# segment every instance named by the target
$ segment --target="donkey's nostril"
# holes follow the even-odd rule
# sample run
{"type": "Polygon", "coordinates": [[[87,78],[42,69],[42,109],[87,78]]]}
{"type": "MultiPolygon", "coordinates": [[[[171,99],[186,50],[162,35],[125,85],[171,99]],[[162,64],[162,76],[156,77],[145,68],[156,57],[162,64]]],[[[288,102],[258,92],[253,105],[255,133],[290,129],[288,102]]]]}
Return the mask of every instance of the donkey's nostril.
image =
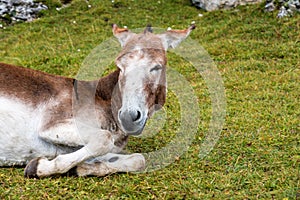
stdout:
{"type": "Polygon", "coordinates": [[[133,122],[138,121],[141,117],[141,112],[140,111],[136,111],[135,113],[135,111],[131,111],[130,114],[131,118],[133,122]]]}
{"type": "Polygon", "coordinates": [[[141,118],[141,114],[140,111],[137,111],[137,115],[135,121],[139,120],[141,118]]]}

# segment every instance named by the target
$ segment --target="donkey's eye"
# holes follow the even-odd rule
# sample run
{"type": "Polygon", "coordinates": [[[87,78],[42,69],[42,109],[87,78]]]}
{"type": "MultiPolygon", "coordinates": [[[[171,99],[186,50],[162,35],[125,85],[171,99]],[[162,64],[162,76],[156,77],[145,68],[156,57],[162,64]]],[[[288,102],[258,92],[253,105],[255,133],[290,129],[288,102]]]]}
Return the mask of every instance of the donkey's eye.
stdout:
{"type": "Polygon", "coordinates": [[[150,69],[150,72],[157,71],[162,69],[162,66],[160,65],[155,65],[154,67],[150,69]]]}

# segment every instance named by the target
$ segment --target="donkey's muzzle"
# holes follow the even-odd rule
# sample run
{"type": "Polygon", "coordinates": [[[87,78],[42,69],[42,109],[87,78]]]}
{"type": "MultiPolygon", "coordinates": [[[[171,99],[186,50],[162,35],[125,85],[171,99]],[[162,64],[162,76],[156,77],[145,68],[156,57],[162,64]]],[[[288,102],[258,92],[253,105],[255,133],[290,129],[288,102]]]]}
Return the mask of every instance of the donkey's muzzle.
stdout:
{"type": "Polygon", "coordinates": [[[119,122],[121,123],[123,131],[130,135],[138,135],[143,131],[146,121],[145,115],[139,110],[137,109],[132,109],[130,110],[120,110],[119,113],[119,122]]]}

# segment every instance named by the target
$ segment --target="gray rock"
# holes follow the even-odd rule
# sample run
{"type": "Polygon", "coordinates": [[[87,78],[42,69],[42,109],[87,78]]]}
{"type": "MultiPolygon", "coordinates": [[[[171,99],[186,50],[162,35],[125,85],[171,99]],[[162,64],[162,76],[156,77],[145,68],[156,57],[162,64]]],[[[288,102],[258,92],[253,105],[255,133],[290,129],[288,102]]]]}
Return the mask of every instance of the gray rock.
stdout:
{"type": "Polygon", "coordinates": [[[47,6],[41,3],[34,2],[33,0],[0,0],[0,17],[9,16],[10,16],[11,20],[16,21],[21,21],[19,20],[26,21],[31,21],[37,17],[39,12],[43,10],[47,10],[48,8],[47,6]]]}
{"type": "MultiPolygon", "coordinates": [[[[243,5],[256,3],[260,3],[263,1],[261,0],[191,0],[191,3],[198,8],[199,8],[203,9],[207,11],[211,11],[220,9],[224,9],[233,8],[239,5],[243,5]]],[[[266,0],[265,3],[265,11],[267,12],[271,12],[279,8],[278,14],[277,17],[280,18],[288,16],[292,16],[295,12],[300,12],[300,0],[266,0]]]]}
{"type": "Polygon", "coordinates": [[[199,8],[203,9],[207,11],[211,11],[221,9],[226,9],[233,8],[239,5],[245,5],[249,4],[258,3],[262,2],[262,0],[191,0],[192,4],[199,8]]]}
{"type": "Polygon", "coordinates": [[[266,3],[265,7],[265,11],[270,12],[274,11],[276,8],[273,0],[267,0],[266,3]]]}
{"type": "Polygon", "coordinates": [[[276,10],[276,7],[279,7],[279,10],[277,16],[279,18],[288,17],[286,16],[291,16],[296,12],[300,12],[300,4],[299,0],[277,0],[279,1],[272,0],[268,0],[266,1],[265,10],[266,12],[270,12],[276,10]],[[272,10],[272,5],[275,8],[273,9],[272,10]]]}

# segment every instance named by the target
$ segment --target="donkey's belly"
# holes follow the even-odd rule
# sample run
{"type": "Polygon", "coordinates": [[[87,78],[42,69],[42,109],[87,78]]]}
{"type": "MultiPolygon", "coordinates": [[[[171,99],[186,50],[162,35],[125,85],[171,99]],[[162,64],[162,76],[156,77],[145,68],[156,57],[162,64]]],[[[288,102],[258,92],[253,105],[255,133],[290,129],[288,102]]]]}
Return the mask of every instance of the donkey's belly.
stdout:
{"type": "Polygon", "coordinates": [[[49,157],[53,157],[59,153],[63,153],[54,145],[46,142],[42,140],[38,137],[38,131],[41,118],[42,108],[34,108],[26,106],[24,103],[4,97],[1,94],[0,99],[0,166],[23,165],[33,158],[43,156],[49,157]]]}

